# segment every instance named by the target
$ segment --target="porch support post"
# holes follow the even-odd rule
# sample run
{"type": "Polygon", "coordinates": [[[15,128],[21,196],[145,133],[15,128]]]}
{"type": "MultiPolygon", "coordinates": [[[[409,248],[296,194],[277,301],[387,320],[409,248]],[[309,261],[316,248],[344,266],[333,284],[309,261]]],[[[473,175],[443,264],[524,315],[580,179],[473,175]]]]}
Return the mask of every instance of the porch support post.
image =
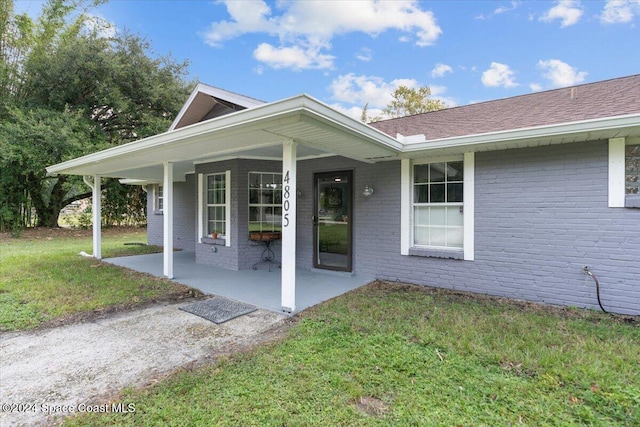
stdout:
{"type": "Polygon", "coordinates": [[[94,175],[93,179],[92,194],[92,211],[93,233],[93,257],[97,259],[101,259],[101,187],[101,179],[99,175],[94,175]]]}
{"type": "Polygon", "coordinates": [[[163,193],[164,200],[163,205],[163,274],[168,278],[173,279],[173,163],[169,162],[164,162],[163,193]]]}
{"type": "Polygon", "coordinates": [[[286,312],[291,312],[295,311],[296,252],[296,226],[297,170],[296,155],[297,157],[297,143],[293,141],[283,142],[283,188],[282,229],[282,251],[281,296],[282,310],[286,312]]]}

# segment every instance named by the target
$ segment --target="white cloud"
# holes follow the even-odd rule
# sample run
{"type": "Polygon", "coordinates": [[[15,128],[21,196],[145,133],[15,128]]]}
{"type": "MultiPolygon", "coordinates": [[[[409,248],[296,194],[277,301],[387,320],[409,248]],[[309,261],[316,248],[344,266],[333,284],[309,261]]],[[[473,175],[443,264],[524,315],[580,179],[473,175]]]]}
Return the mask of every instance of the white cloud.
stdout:
{"type": "Polygon", "coordinates": [[[363,48],[356,54],[356,58],[361,61],[366,62],[367,62],[371,61],[372,57],[372,50],[368,48],[363,48]]]}
{"type": "Polygon", "coordinates": [[[578,0],[559,0],[557,5],[553,7],[540,17],[540,20],[546,22],[551,22],[558,19],[561,20],[561,27],[567,27],[576,24],[580,19],[584,12],[582,9],[578,0]]]}
{"type": "Polygon", "coordinates": [[[542,90],[542,85],[538,83],[532,82],[534,83],[530,83],[530,85],[529,85],[532,92],[537,92],[542,90]]]}
{"type": "Polygon", "coordinates": [[[508,65],[496,62],[492,62],[490,68],[483,72],[481,79],[484,86],[491,87],[503,87],[508,88],[517,86],[514,75],[514,71],[512,71],[508,65]]]}
{"type": "Polygon", "coordinates": [[[493,13],[496,14],[500,14],[505,13],[512,10],[514,10],[522,3],[519,1],[511,1],[509,6],[504,6],[496,8],[493,13]]]}
{"type": "Polygon", "coordinates": [[[540,60],[536,66],[543,71],[542,75],[545,79],[549,80],[554,87],[564,87],[582,83],[588,73],[583,71],[578,71],[577,69],[562,61],[557,59],[551,59],[547,60],[540,60]]]}
{"type": "Polygon", "coordinates": [[[320,53],[321,47],[317,46],[305,47],[301,46],[283,47],[275,47],[267,43],[262,43],[254,50],[254,56],[257,60],[266,64],[276,69],[285,68],[290,68],[294,70],[332,68],[333,64],[334,56],[320,53]]]}
{"type": "Polygon", "coordinates": [[[278,38],[280,45],[276,47],[267,43],[261,44],[256,51],[268,58],[285,57],[267,65],[284,67],[289,63],[302,69],[305,63],[312,68],[329,68],[333,67],[332,57],[326,53],[334,36],[355,32],[365,33],[373,37],[388,30],[396,30],[404,33],[402,37],[411,36],[417,46],[427,46],[433,44],[442,32],[432,12],[421,9],[419,2],[414,0],[383,1],[375,0],[347,0],[331,2],[319,1],[283,1],[275,3],[275,12],[262,0],[254,0],[250,3],[231,0],[224,0],[230,19],[212,23],[204,35],[205,42],[212,46],[221,46],[225,41],[251,33],[267,34],[278,38]]]}
{"type": "Polygon", "coordinates": [[[435,78],[439,77],[443,77],[447,72],[452,73],[453,71],[451,66],[445,64],[439,63],[434,66],[431,72],[431,76],[435,78]]]}
{"type": "Polygon", "coordinates": [[[421,86],[415,79],[396,79],[386,83],[383,78],[374,76],[358,76],[351,73],[336,77],[331,83],[329,87],[332,93],[332,98],[338,101],[363,106],[368,103],[371,108],[379,107],[384,108],[392,98],[392,93],[401,85],[411,88],[417,88],[421,86]]]}
{"type": "Polygon", "coordinates": [[[116,26],[112,23],[106,19],[101,16],[97,15],[88,15],[86,20],[84,23],[84,30],[92,34],[95,33],[98,37],[103,38],[113,38],[117,35],[118,31],[116,26]]]}
{"type": "Polygon", "coordinates": [[[600,16],[601,22],[605,24],[628,23],[632,21],[636,15],[640,15],[640,0],[608,0],[600,16]]]}

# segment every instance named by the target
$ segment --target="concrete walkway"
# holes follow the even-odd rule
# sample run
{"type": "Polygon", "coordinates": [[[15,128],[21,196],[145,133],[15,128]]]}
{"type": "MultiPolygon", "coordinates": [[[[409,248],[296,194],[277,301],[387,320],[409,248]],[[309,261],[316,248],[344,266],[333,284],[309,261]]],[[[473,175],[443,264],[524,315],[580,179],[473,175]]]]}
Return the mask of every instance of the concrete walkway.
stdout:
{"type": "MultiPolygon", "coordinates": [[[[195,263],[195,252],[185,251],[174,252],[174,281],[181,283],[200,290],[206,294],[214,294],[244,302],[272,311],[281,312],[281,270],[274,266],[270,272],[266,269],[234,271],[195,263]]],[[[374,277],[355,275],[338,272],[296,269],[296,312],[343,294],[373,281],[374,277]]],[[[163,253],[104,259],[106,262],[161,277],[163,273],[163,253]]]]}
{"type": "Polygon", "coordinates": [[[268,339],[286,319],[284,315],[265,310],[259,310],[219,325],[178,309],[182,304],[157,306],[107,317],[88,322],[35,332],[0,334],[0,402],[3,406],[0,415],[0,426],[51,425],[56,417],[86,410],[114,396],[125,387],[147,385],[180,367],[212,359],[221,354],[268,339]]]}

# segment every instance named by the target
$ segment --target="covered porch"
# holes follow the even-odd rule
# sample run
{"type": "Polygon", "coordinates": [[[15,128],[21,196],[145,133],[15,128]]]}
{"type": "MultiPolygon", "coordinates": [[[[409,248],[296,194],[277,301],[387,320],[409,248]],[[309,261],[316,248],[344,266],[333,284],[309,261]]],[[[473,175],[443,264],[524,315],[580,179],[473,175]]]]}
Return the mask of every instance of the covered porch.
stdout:
{"type": "MultiPolygon", "coordinates": [[[[85,182],[93,189],[94,258],[101,259],[100,200],[102,177],[123,178],[130,183],[159,185],[163,187],[162,231],[164,252],[151,273],[184,281],[191,272],[202,271],[202,277],[228,278],[215,282],[241,292],[234,298],[242,300],[254,292],[280,301],[270,306],[286,312],[293,312],[366,283],[368,279],[353,279],[354,283],[338,291],[329,291],[332,283],[341,283],[336,277],[327,276],[327,294],[318,297],[320,289],[305,293],[306,281],[313,282],[314,275],[302,276],[296,264],[298,217],[298,162],[306,160],[322,160],[328,165],[338,156],[367,164],[398,158],[401,146],[397,140],[363,123],[352,119],[305,95],[256,106],[209,119],[206,114],[199,123],[185,123],[184,127],[172,127],[168,132],[75,159],[47,168],[49,174],[68,174],[86,176],[85,182]],[[247,191],[243,185],[247,173],[232,173],[232,168],[216,171],[206,169],[237,159],[278,162],[282,178],[281,225],[281,270],[269,274],[251,271],[238,273],[199,265],[194,260],[189,267],[181,269],[178,263],[183,254],[174,253],[174,215],[185,206],[174,200],[175,185],[186,182],[189,177],[195,177],[198,197],[196,218],[191,219],[197,228],[192,238],[197,246],[211,231],[206,229],[205,207],[211,205],[213,210],[220,208],[220,218],[214,218],[225,226],[222,245],[215,237],[213,244],[221,244],[214,252],[237,258],[245,255],[240,245],[249,229],[229,227],[246,214],[248,204],[243,198],[247,191]],[[225,184],[218,189],[226,198],[221,202],[205,200],[205,175],[215,172],[225,184]],[[261,284],[265,282],[277,284],[253,289],[251,283],[261,284]],[[255,274],[258,281],[249,280],[255,274]],[[237,285],[242,280],[246,287],[237,285]]],[[[226,296],[222,290],[207,289],[205,281],[198,281],[198,285],[186,283],[205,291],[226,296]]],[[[186,112],[198,110],[196,104],[186,112]]]]}
{"type": "MultiPolygon", "coordinates": [[[[281,269],[273,268],[270,272],[263,269],[237,271],[196,263],[194,252],[187,251],[174,252],[174,281],[199,290],[206,294],[222,296],[276,312],[281,312],[281,269]]],[[[296,307],[294,312],[298,312],[317,304],[345,293],[371,282],[374,278],[361,275],[353,275],[345,273],[312,271],[298,268],[295,272],[296,286],[296,307]]],[[[103,261],[163,278],[163,253],[152,254],[104,259],[103,261]]]]}

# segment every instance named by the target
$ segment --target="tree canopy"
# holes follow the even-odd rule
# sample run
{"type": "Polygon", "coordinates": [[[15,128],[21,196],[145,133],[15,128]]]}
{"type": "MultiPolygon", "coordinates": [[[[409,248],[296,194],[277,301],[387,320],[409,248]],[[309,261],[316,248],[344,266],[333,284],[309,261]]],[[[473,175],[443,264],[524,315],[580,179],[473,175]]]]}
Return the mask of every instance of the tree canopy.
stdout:
{"type": "Polygon", "coordinates": [[[443,109],[447,107],[443,101],[431,98],[431,90],[429,86],[424,86],[417,89],[411,88],[403,85],[399,85],[392,95],[392,99],[382,111],[382,116],[372,117],[368,116],[368,104],[364,106],[361,116],[362,122],[373,122],[382,120],[383,118],[395,118],[419,114],[443,109]]]}
{"type": "Polygon", "coordinates": [[[139,36],[126,32],[106,37],[88,12],[101,1],[69,0],[47,0],[38,19],[34,21],[26,14],[15,15],[12,0],[3,0],[0,4],[0,228],[4,229],[29,225],[56,226],[60,209],[69,203],[89,195],[88,189],[77,176],[47,177],[44,168],[49,165],[130,141],[166,131],[188,94],[185,78],[187,64],[177,62],[168,56],[155,56],[148,42],[139,36]],[[31,219],[32,207],[37,215],[31,219]]]}

